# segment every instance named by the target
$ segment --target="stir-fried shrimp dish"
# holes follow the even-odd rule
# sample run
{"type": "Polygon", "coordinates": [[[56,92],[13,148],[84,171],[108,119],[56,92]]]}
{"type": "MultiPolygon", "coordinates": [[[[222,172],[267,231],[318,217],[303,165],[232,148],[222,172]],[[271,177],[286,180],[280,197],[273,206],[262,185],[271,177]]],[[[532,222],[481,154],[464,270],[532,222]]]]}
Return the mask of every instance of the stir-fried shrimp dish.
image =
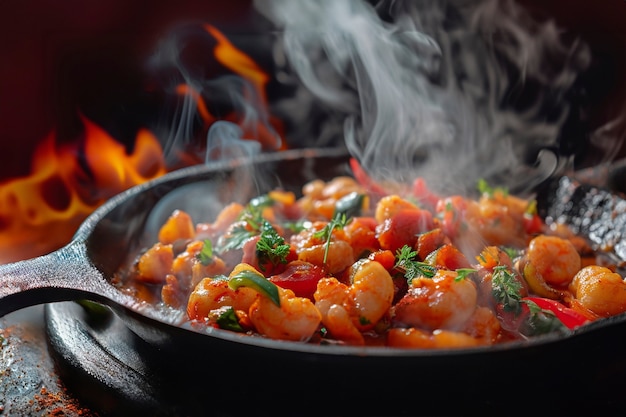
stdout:
{"type": "Polygon", "coordinates": [[[214,219],[194,219],[182,209],[175,210],[159,229],[158,241],[138,254],[131,267],[117,275],[116,284],[144,302],[160,303],[186,313],[190,326],[199,329],[214,327],[255,337],[319,344],[428,349],[461,348],[498,344],[556,332],[565,334],[582,325],[626,311],[626,283],[615,266],[599,258],[584,238],[574,235],[566,226],[545,222],[537,213],[535,201],[507,194],[507,190],[479,182],[475,197],[435,195],[419,178],[400,195],[356,177],[340,176],[329,181],[315,180],[303,185],[301,194],[275,189],[244,204],[230,203],[214,219]]]}

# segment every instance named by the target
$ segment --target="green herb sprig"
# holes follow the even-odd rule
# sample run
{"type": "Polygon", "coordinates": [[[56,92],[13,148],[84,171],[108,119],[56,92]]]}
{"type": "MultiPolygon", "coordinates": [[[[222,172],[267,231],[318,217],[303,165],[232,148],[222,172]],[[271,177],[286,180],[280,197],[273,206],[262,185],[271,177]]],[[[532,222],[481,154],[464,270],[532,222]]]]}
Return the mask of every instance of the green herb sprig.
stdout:
{"type": "Polygon", "coordinates": [[[327,261],[328,253],[330,245],[332,238],[332,232],[336,229],[341,229],[351,222],[352,219],[347,217],[345,213],[337,213],[330,222],[327,223],[325,227],[318,231],[313,234],[313,236],[324,241],[325,248],[323,260],[324,265],[327,261]]]}
{"type": "Polygon", "coordinates": [[[261,233],[261,228],[265,220],[263,217],[263,208],[270,207],[275,203],[273,199],[267,195],[262,195],[251,200],[245,207],[239,216],[237,220],[239,224],[233,228],[227,236],[220,242],[219,249],[220,252],[231,250],[241,249],[248,239],[261,233]]]}
{"type": "Polygon", "coordinates": [[[275,266],[275,265],[287,263],[287,257],[290,252],[290,246],[286,244],[284,239],[269,222],[265,220],[261,226],[261,234],[256,246],[256,250],[257,256],[261,270],[264,271],[266,262],[268,262],[275,266]]]}
{"type": "MultiPolygon", "coordinates": [[[[393,267],[401,271],[402,271],[409,284],[415,277],[422,276],[428,278],[433,278],[437,271],[437,267],[425,262],[418,261],[414,260],[418,253],[409,246],[405,245],[396,252],[396,263],[393,267]]],[[[457,282],[467,278],[468,276],[477,271],[472,268],[460,268],[454,271],[457,273],[455,280],[457,282]]]]}
{"type": "Polygon", "coordinates": [[[405,277],[410,284],[415,277],[422,276],[429,278],[433,278],[437,271],[437,268],[427,263],[414,260],[418,253],[409,246],[405,245],[396,252],[396,263],[394,267],[403,272],[405,277]]]}
{"type": "Polygon", "coordinates": [[[210,265],[213,261],[213,249],[211,240],[205,239],[203,243],[203,246],[200,252],[195,256],[201,264],[205,266],[210,265]]]}
{"type": "Polygon", "coordinates": [[[517,279],[512,271],[506,265],[499,265],[494,267],[492,275],[492,293],[496,302],[501,303],[505,311],[511,311],[518,315],[521,311],[521,301],[522,297],[521,292],[522,286],[521,282],[517,279]]]}

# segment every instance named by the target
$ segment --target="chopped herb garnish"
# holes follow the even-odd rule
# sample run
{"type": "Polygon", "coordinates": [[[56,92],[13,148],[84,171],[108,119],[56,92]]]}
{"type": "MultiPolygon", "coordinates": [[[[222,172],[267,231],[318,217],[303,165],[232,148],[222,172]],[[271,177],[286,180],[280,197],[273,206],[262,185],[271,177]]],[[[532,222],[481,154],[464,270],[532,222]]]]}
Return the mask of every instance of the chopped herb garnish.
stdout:
{"type": "Polygon", "coordinates": [[[510,259],[514,259],[519,256],[520,252],[519,250],[514,248],[508,247],[502,247],[501,249],[508,255],[510,259]]]}
{"type": "Polygon", "coordinates": [[[319,328],[319,333],[322,338],[324,338],[328,336],[328,331],[325,326],[324,328],[323,326],[319,328]]]}
{"type": "MultiPolygon", "coordinates": [[[[396,263],[393,267],[401,271],[402,271],[409,284],[410,284],[415,277],[422,276],[428,278],[433,278],[439,268],[428,263],[414,260],[417,255],[417,252],[407,245],[405,245],[396,252],[396,263]]],[[[457,274],[455,281],[460,281],[466,278],[471,274],[477,272],[477,270],[470,268],[460,268],[455,270],[457,274]]]]}
{"type": "Polygon", "coordinates": [[[212,243],[209,239],[205,239],[201,251],[195,256],[201,264],[205,266],[210,265],[213,261],[213,250],[212,243]]]}
{"type": "Polygon", "coordinates": [[[290,231],[293,233],[298,233],[306,229],[306,222],[304,221],[298,221],[296,222],[286,222],[282,223],[282,225],[285,229],[290,231]]]}
{"type": "Polygon", "coordinates": [[[520,300],[522,299],[521,293],[522,285],[520,281],[515,276],[513,272],[503,265],[494,267],[492,277],[492,293],[497,303],[501,303],[505,311],[515,312],[518,315],[521,310],[520,300]]]}
{"type": "Polygon", "coordinates": [[[454,281],[460,281],[466,278],[473,273],[477,272],[478,271],[472,268],[458,268],[460,269],[456,269],[457,276],[454,281]]]}
{"type": "Polygon", "coordinates": [[[409,283],[415,278],[419,276],[430,278],[433,278],[438,268],[424,262],[416,261],[413,259],[417,256],[417,252],[407,245],[405,245],[396,252],[396,263],[394,267],[402,271],[403,271],[405,277],[409,283]]]}
{"type": "Polygon", "coordinates": [[[216,321],[218,325],[221,329],[234,331],[237,332],[243,332],[244,330],[241,326],[238,320],[237,316],[233,307],[228,307],[218,316],[216,321]]]}
{"type": "Polygon", "coordinates": [[[280,236],[273,226],[268,221],[264,221],[261,227],[261,233],[260,238],[257,242],[256,246],[256,250],[260,268],[264,271],[266,262],[270,262],[273,265],[283,264],[287,263],[287,256],[290,252],[290,246],[286,244],[284,238],[280,236]]]}
{"type": "Polygon", "coordinates": [[[247,240],[256,235],[258,233],[254,230],[250,230],[246,228],[245,224],[242,223],[232,228],[226,236],[225,234],[220,241],[219,252],[225,252],[231,250],[241,249],[247,240]]]}
{"type": "Polygon", "coordinates": [[[239,224],[232,229],[222,240],[219,249],[220,252],[231,250],[241,249],[248,239],[261,233],[261,227],[265,220],[263,217],[263,209],[274,205],[274,200],[267,195],[263,195],[250,200],[238,218],[239,224]]]}
{"type": "Polygon", "coordinates": [[[337,229],[341,229],[347,225],[351,220],[347,217],[345,213],[337,213],[330,222],[327,223],[325,227],[320,230],[315,232],[313,236],[322,240],[325,242],[325,248],[323,260],[323,263],[326,263],[329,249],[331,241],[332,235],[333,230],[337,229]]]}
{"type": "Polygon", "coordinates": [[[496,192],[501,192],[504,196],[508,195],[508,190],[504,187],[493,187],[488,184],[486,180],[482,179],[479,179],[477,184],[477,188],[480,193],[482,194],[486,194],[490,197],[493,197],[496,192]]]}

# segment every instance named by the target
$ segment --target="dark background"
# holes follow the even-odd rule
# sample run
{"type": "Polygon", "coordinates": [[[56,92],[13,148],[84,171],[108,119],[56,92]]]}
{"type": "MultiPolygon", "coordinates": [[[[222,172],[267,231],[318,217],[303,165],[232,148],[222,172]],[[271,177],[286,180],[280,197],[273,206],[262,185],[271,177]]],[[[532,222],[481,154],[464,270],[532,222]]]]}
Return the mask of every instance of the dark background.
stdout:
{"type": "MultiPolygon", "coordinates": [[[[60,140],[73,139],[77,132],[79,111],[109,131],[119,141],[132,141],[137,128],[153,123],[162,110],[159,98],[150,92],[150,76],[146,68],[146,62],[165,33],[182,22],[197,21],[212,23],[228,34],[241,33],[251,37],[265,29],[252,16],[250,1],[232,0],[226,2],[181,0],[177,1],[73,0],[56,1],[50,0],[0,0],[0,179],[28,175],[34,146],[54,129],[60,140]]],[[[555,1],[519,0],[541,16],[552,16],[558,24],[578,35],[592,46],[596,62],[588,74],[587,92],[591,105],[586,123],[597,125],[626,111],[626,2],[622,0],[604,0],[593,2],[586,0],[555,1]]],[[[256,51],[262,55],[268,51],[256,51]]]]}

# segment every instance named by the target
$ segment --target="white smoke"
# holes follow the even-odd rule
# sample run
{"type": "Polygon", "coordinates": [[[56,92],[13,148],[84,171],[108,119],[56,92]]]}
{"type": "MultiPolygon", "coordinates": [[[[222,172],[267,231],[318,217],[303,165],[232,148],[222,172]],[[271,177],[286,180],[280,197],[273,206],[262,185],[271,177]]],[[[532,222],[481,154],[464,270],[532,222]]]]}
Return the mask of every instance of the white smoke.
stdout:
{"type": "Polygon", "coordinates": [[[481,177],[510,188],[531,187],[568,162],[558,158],[559,132],[570,111],[567,96],[578,76],[590,63],[591,56],[588,47],[576,39],[568,39],[552,21],[537,22],[513,1],[382,1],[377,3],[358,0],[257,0],[254,7],[277,26],[287,64],[310,93],[331,109],[328,113],[342,122],[345,145],[372,176],[406,180],[419,176],[424,177],[431,187],[448,192],[468,192],[481,177]]]}
{"type": "Polygon", "coordinates": [[[221,66],[215,60],[212,48],[215,43],[214,37],[201,26],[194,22],[176,27],[159,45],[149,64],[153,68],[163,74],[163,88],[176,104],[176,109],[166,109],[166,114],[172,118],[166,121],[164,145],[164,154],[169,165],[179,154],[199,147],[198,153],[204,153],[206,163],[219,159],[229,159],[247,156],[253,156],[263,151],[280,150],[282,139],[269,122],[270,117],[267,106],[263,103],[258,90],[250,80],[215,67],[221,66]],[[202,119],[199,101],[208,108],[215,120],[207,121],[202,119]],[[204,134],[205,147],[196,145],[199,141],[198,132],[204,134]],[[223,120],[224,114],[234,114],[233,121],[223,120]],[[187,93],[179,93],[178,87],[185,85],[187,93]],[[220,69],[223,73],[218,76],[207,76],[207,72],[220,73],[220,69]],[[258,131],[261,124],[264,128],[264,136],[258,131]],[[209,124],[207,130],[203,129],[203,124],[209,124]]]}

